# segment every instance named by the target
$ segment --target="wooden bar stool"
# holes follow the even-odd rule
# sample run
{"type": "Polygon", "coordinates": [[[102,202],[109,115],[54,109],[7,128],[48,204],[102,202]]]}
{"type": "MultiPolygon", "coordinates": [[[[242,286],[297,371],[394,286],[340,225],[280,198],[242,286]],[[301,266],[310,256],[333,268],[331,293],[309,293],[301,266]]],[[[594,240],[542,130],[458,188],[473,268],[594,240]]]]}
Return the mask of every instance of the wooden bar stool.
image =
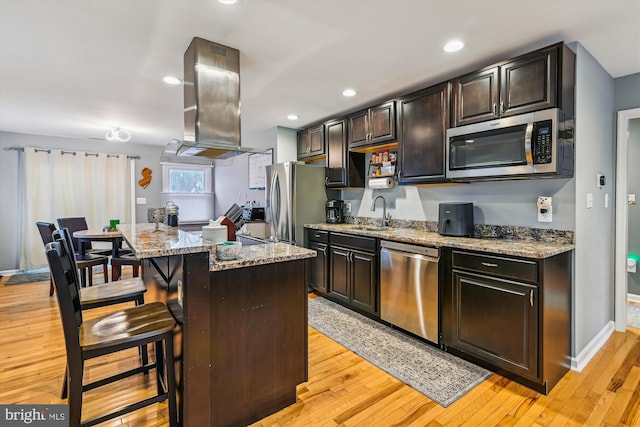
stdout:
{"type": "Polygon", "coordinates": [[[176,391],[173,352],[173,331],[176,321],[163,303],[156,302],[119,310],[113,313],[85,321],[82,314],[79,290],[69,269],[64,267],[65,248],[61,240],[48,243],[45,249],[50,269],[58,296],[58,302],[64,334],[67,357],[67,379],[69,386],[69,426],[91,426],[161,401],[168,400],[168,407],[170,426],[177,426],[176,391]],[[141,373],[154,368],[156,373],[157,394],[88,420],[82,421],[83,392],[141,373]],[[90,359],[151,343],[155,344],[155,363],[135,368],[90,383],[84,384],[84,361],[90,359]]]}

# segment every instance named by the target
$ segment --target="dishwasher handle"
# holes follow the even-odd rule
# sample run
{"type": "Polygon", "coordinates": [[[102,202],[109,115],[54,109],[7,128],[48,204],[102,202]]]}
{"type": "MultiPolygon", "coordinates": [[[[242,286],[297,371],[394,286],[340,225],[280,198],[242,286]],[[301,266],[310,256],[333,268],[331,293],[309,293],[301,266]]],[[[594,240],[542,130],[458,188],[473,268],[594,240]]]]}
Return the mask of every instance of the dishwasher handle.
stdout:
{"type": "Polygon", "coordinates": [[[382,240],[380,244],[382,249],[388,249],[407,253],[408,254],[414,254],[421,255],[432,258],[437,261],[440,256],[440,248],[412,245],[398,242],[382,240]]]}

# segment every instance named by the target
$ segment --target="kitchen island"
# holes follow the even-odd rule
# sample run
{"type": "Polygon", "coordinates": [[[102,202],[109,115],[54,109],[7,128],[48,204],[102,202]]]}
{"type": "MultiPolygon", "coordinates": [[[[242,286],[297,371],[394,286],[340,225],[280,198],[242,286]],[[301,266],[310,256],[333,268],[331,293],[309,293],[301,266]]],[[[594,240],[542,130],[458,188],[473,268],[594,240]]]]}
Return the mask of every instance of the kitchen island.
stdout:
{"type": "Polygon", "coordinates": [[[307,289],[305,283],[306,259],[316,256],[315,251],[281,243],[245,246],[237,259],[229,261],[216,260],[215,245],[194,234],[161,224],[157,231],[154,224],[120,224],[119,229],[137,257],[143,259],[144,279],[148,289],[154,289],[170,309],[178,323],[175,347],[178,361],[177,378],[181,426],[207,426],[247,425],[297,401],[296,386],[307,380],[307,289]]]}

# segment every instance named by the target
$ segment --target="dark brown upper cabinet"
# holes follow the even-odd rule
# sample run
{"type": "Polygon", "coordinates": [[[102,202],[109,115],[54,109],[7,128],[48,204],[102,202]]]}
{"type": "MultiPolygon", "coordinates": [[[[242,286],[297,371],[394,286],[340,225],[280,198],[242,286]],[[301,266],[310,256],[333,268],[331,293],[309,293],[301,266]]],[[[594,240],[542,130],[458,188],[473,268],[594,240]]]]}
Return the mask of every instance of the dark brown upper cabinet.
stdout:
{"type": "Polygon", "coordinates": [[[358,153],[349,153],[347,147],[347,119],[343,118],[325,123],[326,135],[326,162],[325,183],[327,188],[360,187],[364,187],[364,154],[358,153]]]}
{"type": "Polygon", "coordinates": [[[349,130],[349,148],[392,141],[396,139],[395,116],[395,101],[390,101],[383,104],[348,116],[349,130]]]}
{"type": "Polygon", "coordinates": [[[453,127],[534,111],[557,107],[572,115],[574,110],[575,55],[563,42],[480,70],[452,80],[453,114],[453,127]]]}
{"type": "Polygon", "coordinates": [[[405,184],[425,183],[445,181],[445,148],[446,130],[449,126],[449,100],[450,84],[447,82],[406,96],[397,100],[398,118],[399,182],[405,184]]]}
{"type": "Polygon", "coordinates": [[[324,155],[325,153],[324,125],[321,124],[310,128],[298,131],[297,136],[297,156],[298,160],[311,158],[324,155]]]}

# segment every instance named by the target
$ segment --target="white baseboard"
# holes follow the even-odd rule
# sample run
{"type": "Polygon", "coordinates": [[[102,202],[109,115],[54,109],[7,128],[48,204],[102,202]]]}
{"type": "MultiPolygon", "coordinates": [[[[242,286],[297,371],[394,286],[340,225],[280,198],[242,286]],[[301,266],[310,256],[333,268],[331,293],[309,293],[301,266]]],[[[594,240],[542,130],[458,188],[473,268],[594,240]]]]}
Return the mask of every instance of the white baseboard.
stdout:
{"type": "Polygon", "coordinates": [[[640,304],[640,295],[636,294],[627,293],[627,301],[640,304]]]}
{"type": "Polygon", "coordinates": [[[615,324],[613,321],[609,321],[603,328],[576,357],[571,357],[571,370],[581,372],[595,355],[602,347],[613,333],[615,324]]]}

